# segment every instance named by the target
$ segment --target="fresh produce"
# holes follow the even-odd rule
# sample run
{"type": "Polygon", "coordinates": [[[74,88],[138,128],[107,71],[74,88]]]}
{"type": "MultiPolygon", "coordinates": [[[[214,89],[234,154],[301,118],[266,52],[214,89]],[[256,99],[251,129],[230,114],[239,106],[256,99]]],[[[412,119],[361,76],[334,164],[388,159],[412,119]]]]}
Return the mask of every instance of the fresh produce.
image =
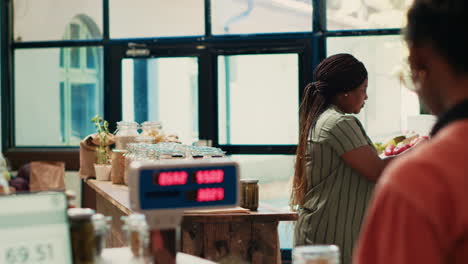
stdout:
{"type": "Polygon", "coordinates": [[[384,154],[387,156],[391,156],[395,147],[395,145],[388,145],[385,149],[384,154]]]}
{"type": "Polygon", "coordinates": [[[377,151],[379,155],[383,153],[386,157],[387,156],[397,155],[405,151],[424,140],[428,139],[428,136],[420,136],[417,134],[410,134],[406,136],[403,135],[395,137],[391,139],[384,143],[378,142],[374,142],[374,146],[377,151]]]}

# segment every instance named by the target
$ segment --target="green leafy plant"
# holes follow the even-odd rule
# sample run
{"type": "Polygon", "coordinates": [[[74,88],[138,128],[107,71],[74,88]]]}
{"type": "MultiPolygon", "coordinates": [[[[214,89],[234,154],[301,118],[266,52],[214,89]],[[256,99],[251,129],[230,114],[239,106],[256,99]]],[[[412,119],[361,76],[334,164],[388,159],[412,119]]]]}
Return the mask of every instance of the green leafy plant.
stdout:
{"type": "Polygon", "coordinates": [[[99,145],[96,148],[96,164],[109,164],[109,137],[108,122],[98,115],[97,115],[90,120],[95,124],[99,141],[99,145]]]}

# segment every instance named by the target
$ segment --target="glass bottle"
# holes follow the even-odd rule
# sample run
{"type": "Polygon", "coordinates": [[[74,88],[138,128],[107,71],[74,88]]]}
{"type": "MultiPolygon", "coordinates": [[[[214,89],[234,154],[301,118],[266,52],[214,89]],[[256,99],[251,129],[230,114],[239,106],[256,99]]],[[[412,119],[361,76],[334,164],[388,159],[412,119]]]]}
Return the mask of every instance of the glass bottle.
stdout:
{"type": "Polygon", "coordinates": [[[130,143],[136,142],[136,137],[139,135],[138,130],[138,123],[131,121],[119,121],[121,122],[117,122],[117,128],[115,132],[115,148],[118,149],[125,149],[127,148],[127,144],[130,143]]]}
{"type": "Polygon", "coordinates": [[[240,180],[241,186],[241,207],[254,211],[258,210],[259,191],[258,184],[258,180],[252,179],[242,179],[240,180]]]}
{"type": "Polygon", "coordinates": [[[162,123],[157,121],[146,121],[141,124],[142,129],[142,135],[146,136],[150,136],[154,138],[153,142],[156,143],[162,142],[164,140],[164,136],[162,132],[162,123]]]}
{"type": "Polygon", "coordinates": [[[125,166],[124,172],[123,183],[126,185],[128,185],[128,171],[130,167],[131,162],[134,160],[135,160],[135,156],[136,148],[138,144],[136,143],[129,143],[127,147],[127,152],[124,154],[125,158],[125,163],[124,168],[125,166]]]}
{"type": "Polygon", "coordinates": [[[106,238],[108,233],[110,229],[110,224],[109,224],[112,218],[109,216],[104,216],[103,214],[97,213],[92,216],[92,220],[94,229],[95,248],[96,256],[101,256],[102,251],[105,247],[106,238]]]}
{"type": "Polygon", "coordinates": [[[94,229],[93,224],[91,219],[95,212],[94,210],[87,208],[70,208],[67,212],[70,225],[70,231],[71,241],[73,260],[73,264],[94,264],[95,252],[95,246],[94,229]]]}
{"type": "Polygon", "coordinates": [[[124,233],[127,246],[131,249],[132,253],[135,257],[144,258],[149,256],[150,234],[148,224],[147,224],[145,215],[136,213],[135,213],[128,216],[124,216],[121,218],[124,223],[122,227],[124,233]]]}

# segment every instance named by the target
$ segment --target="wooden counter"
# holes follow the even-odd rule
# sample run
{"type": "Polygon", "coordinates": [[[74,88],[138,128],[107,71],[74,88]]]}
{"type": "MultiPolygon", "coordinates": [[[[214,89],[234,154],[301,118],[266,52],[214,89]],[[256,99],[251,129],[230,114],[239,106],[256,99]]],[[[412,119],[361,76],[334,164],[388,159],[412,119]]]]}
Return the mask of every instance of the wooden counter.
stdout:
{"type": "MultiPolygon", "coordinates": [[[[257,212],[232,213],[228,212],[218,213],[204,213],[185,212],[181,227],[181,251],[185,253],[216,261],[226,258],[245,261],[252,264],[261,263],[281,263],[278,233],[277,228],[279,221],[297,221],[297,214],[289,211],[281,211],[261,203],[257,212]]],[[[108,247],[122,247],[124,243],[122,232],[122,224],[120,217],[131,213],[129,201],[128,187],[123,185],[115,185],[110,182],[105,182],[94,180],[87,180],[87,185],[96,193],[95,206],[87,204],[98,212],[113,217],[112,221],[111,234],[108,239],[108,247]]]]}

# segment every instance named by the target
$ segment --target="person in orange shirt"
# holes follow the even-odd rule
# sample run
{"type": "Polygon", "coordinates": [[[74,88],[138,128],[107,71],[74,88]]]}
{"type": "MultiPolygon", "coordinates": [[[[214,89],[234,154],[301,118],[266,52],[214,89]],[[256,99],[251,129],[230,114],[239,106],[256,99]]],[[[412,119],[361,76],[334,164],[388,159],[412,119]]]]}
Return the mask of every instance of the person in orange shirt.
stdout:
{"type": "Polygon", "coordinates": [[[409,60],[413,81],[419,96],[438,117],[437,121],[431,133],[431,138],[403,157],[399,157],[384,171],[366,215],[358,242],[354,252],[354,264],[413,264],[417,263],[432,264],[448,263],[453,264],[468,264],[468,140],[464,137],[468,135],[468,40],[466,33],[468,26],[468,0],[415,0],[408,13],[408,23],[405,35],[410,51],[409,60]]]}

